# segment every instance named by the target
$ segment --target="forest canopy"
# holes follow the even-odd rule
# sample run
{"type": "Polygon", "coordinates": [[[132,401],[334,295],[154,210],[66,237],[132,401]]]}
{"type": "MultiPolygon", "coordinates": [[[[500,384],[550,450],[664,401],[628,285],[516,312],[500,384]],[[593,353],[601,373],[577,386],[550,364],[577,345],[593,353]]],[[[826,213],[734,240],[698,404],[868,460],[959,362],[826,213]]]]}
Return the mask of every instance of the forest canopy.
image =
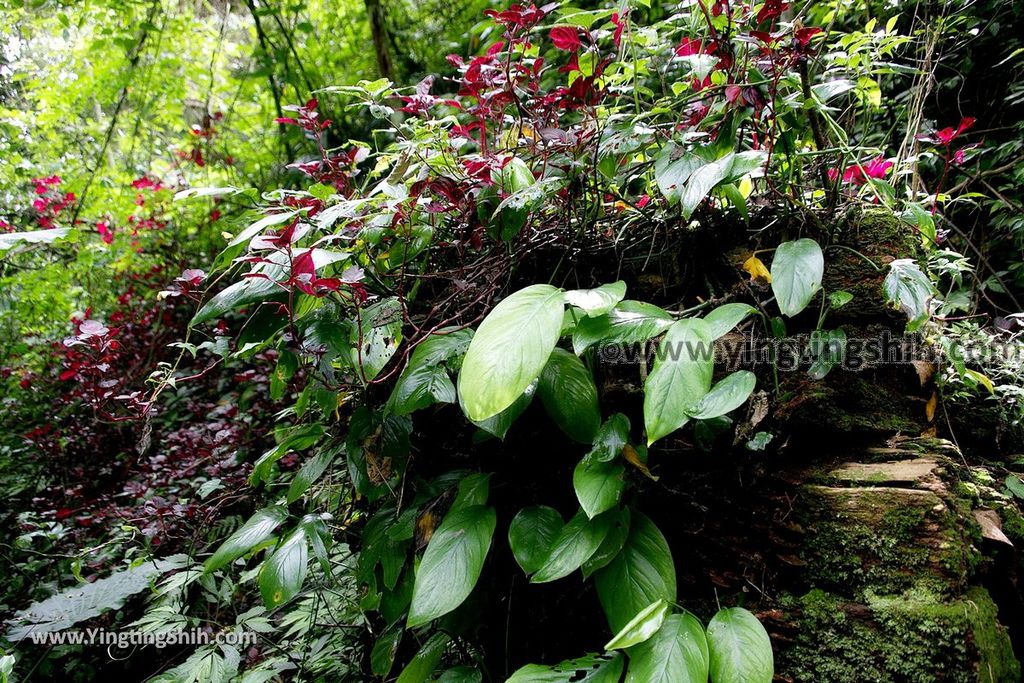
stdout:
{"type": "Polygon", "coordinates": [[[1024,563],[1024,371],[1024,152],[1024,7],[1000,0],[719,0],[511,3],[482,0],[217,0],[0,0],[0,488],[0,556],[8,579],[0,592],[0,683],[41,680],[238,681],[558,682],[1018,681],[1024,649],[1024,563]]]}

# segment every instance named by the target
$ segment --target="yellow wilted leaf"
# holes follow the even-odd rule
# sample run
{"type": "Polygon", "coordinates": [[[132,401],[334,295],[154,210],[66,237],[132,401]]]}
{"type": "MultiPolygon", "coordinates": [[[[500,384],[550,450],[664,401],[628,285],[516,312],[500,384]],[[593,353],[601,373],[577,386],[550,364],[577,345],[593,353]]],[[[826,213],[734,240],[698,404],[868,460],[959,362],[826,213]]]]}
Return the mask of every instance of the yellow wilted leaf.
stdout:
{"type": "Polygon", "coordinates": [[[657,481],[658,477],[653,475],[645,463],[639,459],[639,455],[633,447],[627,443],[623,448],[622,455],[632,465],[642,472],[646,476],[652,480],[657,481]]]}
{"type": "Polygon", "coordinates": [[[749,198],[753,190],[753,184],[751,179],[749,175],[745,175],[741,180],[738,186],[740,192],[744,199],[749,198]]]}
{"type": "Polygon", "coordinates": [[[991,394],[994,394],[994,386],[991,380],[985,375],[980,372],[970,369],[966,370],[967,375],[971,377],[976,381],[985,386],[991,394]]]}
{"type": "Polygon", "coordinates": [[[432,512],[428,510],[419,517],[416,523],[416,529],[417,547],[425,546],[430,540],[438,524],[437,518],[432,512]]]}
{"type": "Polygon", "coordinates": [[[761,260],[752,254],[742,265],[743,270],[750,274],[752,282],[756,282],[760,279],[767,283],[771,283],[771,276],[768,269],[761,260]]]}
{"type": "Polygon", "coordinates": [[[925,408],[927,421],[933,423],[937,406],[937,393],[933,391],[931,396],[927,402],[925,408]]]}

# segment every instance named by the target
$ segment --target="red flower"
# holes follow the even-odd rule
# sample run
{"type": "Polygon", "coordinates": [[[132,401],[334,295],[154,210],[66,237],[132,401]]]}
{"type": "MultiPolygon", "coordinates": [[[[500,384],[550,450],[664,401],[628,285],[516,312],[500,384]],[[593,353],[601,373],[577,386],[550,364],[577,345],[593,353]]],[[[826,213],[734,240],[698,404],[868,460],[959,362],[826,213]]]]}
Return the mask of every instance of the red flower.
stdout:
{"type": "Polygon", "coordinates": [[[864,167],[864,172],[869,178],[882,179],[884,178],[888,171],[894,164],[880,156],[875,159],[869,161],[864,167]]]}
{"type": "Polygon", "coordinates": [[[948,127],[941,130],[936,133],[937,140],[947,146],[950,144],[963,133],[973,127],[976,122],[976,118],[972,117],[964,117],[961,121],[956,129],[948,127]]]}
{"type": "Polygon", "coordinates": [[[577,51],[581,46],[577,27],[561,26],[556,26],[550,30],[550,39],[556,48],[567,51],[577,51]]]}
{"type": "MultiPolygon", "coordinates": [[[[852,183],[858,186],[861,186],[867,183],[868,179],[884,179],[890,168],[894,165],[893,162],[886,160],[880,156],[862,165],[855,164],[850,166],[843,172],[842,179],[843,183],[852,183]]],[[[835,181],[839,176],[838,169],[833,168],[828,170],[828,176],[830,180],[835,181]]]]}
{"type": "Polygon", "coordinates": [[[96,225],[97,230],[105,244],[111,244],[114,238],[114,234],[108,223],[105,221],[99,221],[96,225]]]}

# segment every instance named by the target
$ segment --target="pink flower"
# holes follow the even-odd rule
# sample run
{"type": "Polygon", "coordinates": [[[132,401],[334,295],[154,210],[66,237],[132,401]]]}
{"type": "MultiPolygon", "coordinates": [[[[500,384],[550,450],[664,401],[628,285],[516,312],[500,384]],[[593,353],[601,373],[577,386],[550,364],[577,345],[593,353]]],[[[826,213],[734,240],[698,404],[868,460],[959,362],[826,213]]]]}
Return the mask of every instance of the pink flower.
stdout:
{"type": "Polygon", "coordinates": [[[869,161],[864,167],[864,171],[869,178],[882,179],[885,177],[888,171],[894,164],[880,156],[880,157],[869,161]]]}
{"type": "Polygon", "coordinates": [[[947,127],[934,133],[934,137],[926,134],[918,135],[916,139],[943,145],[947,147],[962,134],[974,126],[977,120],[973,117],[963,117],[957,128],[947,127]]]}
{"type": "MultiPolygon", "coordinates": [[[[866,184],[869,179],[884,179],[888,171],[895,164],[880,156],[861,165],[855,164],[846,168],[842,175],[842,182],[847,183],[852,183],[858,186],[866,184]]],[[[839,176],[839,169],[832,168],[827,171],[828,179],[834,182],[839,176]]]]}
{"type": "Polygon", "coordinates": [[[105,221],[99,221],[96,225],[97,230],[105,244],[111,244],[114,238],[114,234],[108,223],[105,221]]]}

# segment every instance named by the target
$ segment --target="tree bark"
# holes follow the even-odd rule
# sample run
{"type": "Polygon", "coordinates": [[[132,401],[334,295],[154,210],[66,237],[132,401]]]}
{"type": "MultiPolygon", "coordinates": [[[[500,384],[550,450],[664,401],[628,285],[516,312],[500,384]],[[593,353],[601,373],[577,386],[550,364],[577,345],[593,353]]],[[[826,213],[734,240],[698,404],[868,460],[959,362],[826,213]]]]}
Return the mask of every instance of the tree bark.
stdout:
{"type": "Polygon", "coordinates": [[[385,19],[385,12],[380,0],[364,0],[374,45],[377,64],[380,76],[395,82],[394,66],[388,48],[388,32],[385,19]]]}

